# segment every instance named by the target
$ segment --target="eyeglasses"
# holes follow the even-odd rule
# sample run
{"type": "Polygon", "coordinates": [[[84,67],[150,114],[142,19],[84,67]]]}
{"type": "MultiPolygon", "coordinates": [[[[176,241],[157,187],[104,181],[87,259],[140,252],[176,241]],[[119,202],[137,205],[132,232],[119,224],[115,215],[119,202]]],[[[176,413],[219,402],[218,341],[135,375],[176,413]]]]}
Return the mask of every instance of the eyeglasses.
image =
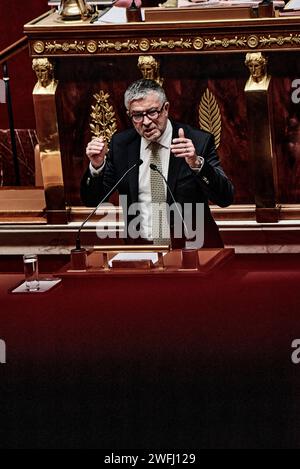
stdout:
{"type": "Polygon", "coordinates": [[[130,114],[130,119],[135,123],[141,123],[144,119],[145,116],[147,116],[147,118],[151,120],[155,120],[158,119],[159,115],[160,115],[164,108],[166,103],[163,103],[163,104],[160,110],[155,109],[151,109],[147,111],[135,113],[131,115],[130,114]]]}

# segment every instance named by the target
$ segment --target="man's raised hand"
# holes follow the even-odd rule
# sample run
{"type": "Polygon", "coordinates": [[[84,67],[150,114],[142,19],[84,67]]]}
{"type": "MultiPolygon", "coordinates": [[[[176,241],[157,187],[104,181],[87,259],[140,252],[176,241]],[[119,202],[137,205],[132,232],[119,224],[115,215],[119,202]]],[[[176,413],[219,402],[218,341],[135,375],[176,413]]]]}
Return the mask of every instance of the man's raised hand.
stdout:
{"type": "Polygon", "coordinates": [[[88,157],[92,165],[95,169],[99,169],[102,165],[104,161],[106,153],[107,153],[107,145],[103,137],[96,137],[91,140],[88,144],[86,148],[86,154],[88,157]]]}

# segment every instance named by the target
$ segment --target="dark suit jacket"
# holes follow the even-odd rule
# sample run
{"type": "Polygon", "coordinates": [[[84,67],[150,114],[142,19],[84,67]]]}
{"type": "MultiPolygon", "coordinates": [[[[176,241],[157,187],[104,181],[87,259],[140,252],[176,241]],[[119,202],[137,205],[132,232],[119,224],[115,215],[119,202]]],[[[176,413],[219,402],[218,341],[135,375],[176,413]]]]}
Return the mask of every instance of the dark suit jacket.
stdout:
{"type": "MultiPolygon", "coordinates": [[[[169,165],[168,182],[176,201],[183,206],[184,203],[204,203],[205,215],[204,225],[205,236],[204,247],[222,247],[223,244],[216,225],[210,213],[208,201],[223,207],[230,205],[233,200],[233,188],[232,184],[225,174],[221,166],[217,155],[213,136],[209,133],[194,129],[189,126],[172,122],[173,130],[173,138],[178,137],[178,129],[183,127],[186,137],[193,141],[197,154],[205,159],[204,165],[199,175],[192,171],[183,158],[177,158],[171,152],[169,165]]],[[[103,172],[98,177],[92,177],[88,168],[81,181],[81,199],[86,206],[96,206],[128,168],[140,159],[140,146],[141,138],[134,128],[113,136],[110,147],[110,151],[103,172]]],[[[118,190],[119,194],[128,196],[128,205],[138,201],[138,166],[120,183],[118,190]]],[[[172,247],[182,247],[185,243],[176,241],[172,247]]],[[[167,202],[172,204],[169,192],[167,202]]]]}

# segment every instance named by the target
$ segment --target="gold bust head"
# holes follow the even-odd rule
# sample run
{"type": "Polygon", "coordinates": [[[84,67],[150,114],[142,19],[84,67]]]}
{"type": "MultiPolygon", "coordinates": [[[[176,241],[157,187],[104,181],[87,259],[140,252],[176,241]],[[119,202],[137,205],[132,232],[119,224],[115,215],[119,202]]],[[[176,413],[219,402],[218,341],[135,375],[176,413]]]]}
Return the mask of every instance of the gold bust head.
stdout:
{"type": "Polygon", "coordinates": [[[142,74],[144,79],[148,79],[153,80],[162,85],[163,81],[163,80],[160,76],[160,65],[158,61],[152,56],[139,56],[138,62],[138,66],[142,74]]]}
{"type": "Polygon", "coordinates": [[[245,64],[249,69],[251,77],[251,79],[256,83],[258,83],[262,81],[266,78],[267,74],[266,65],[267,67],[267,58],[264,57],[261,52],[257,52],[255,53],[247,53],[246,56],[245,64]]]}
{"type": "Polygon", "coordinates": [[[158,68],[158,63],[154,58],[153,56],[140,56],[138,60],[138,66],[142,73],[144,79],[149,79],[154,80],[157,74],[158,68]]]}
{"type": "Polygon", "coordinates": [[[46,58],[37,58],[32,60],[32,67],[35,72],[40,86],[44,87],[45,88],[50,85],[53,81],[54,77],[54,67],[52,63],[46,58]]]}

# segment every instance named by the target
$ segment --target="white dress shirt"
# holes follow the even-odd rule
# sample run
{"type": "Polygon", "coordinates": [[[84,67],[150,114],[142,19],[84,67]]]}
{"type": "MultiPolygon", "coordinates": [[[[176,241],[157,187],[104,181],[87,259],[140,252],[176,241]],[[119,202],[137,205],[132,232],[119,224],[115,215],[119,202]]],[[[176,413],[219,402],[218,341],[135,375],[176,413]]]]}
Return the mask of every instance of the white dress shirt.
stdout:
{"type": "MultiPolygon", "coordinates": [[[[144,163],[139,168],[139,188],[138,199],[140,212],[141,226],[141,237],[150,240],[152,239],[152,219],[151,196],[150,173],[152,170],[150,169],[151,143],[142,137],[140,151],[140,157],[144,163]]],[[[158,155],[161,160],[162,166],[162,173],[167,180],[168,176],[168,172],[170,156],[170,149],[172,137],[172,126],[170,121],[168,120],[166,129],[162,135],[157,141],[160,145],[158,152],[158,155]]]]}
{"type": "MultiPolygon", "coordinates": [[[[152,240],[152,218],[151,199],[150,170],[151,143],[142,136],[140,147],[140,157],[143,161],[143,164],[139,168],[138,201],[139,205],[141,225],[140,230],[140,236],[145,239],[152,240]]],[[[160,145],[158,152],[159,157],[161,158],[162,166],[162,173],[167,180],[168,176],[168,172],[170,155],[170,149],[173,129],[170,121],[168,119],[165,131],[157,141],[160,145]]],[[[104,168],[105,162],[100,168],[95,169],[90,162],[89,168],[92,176],[98,176],[104,168]]]]}

